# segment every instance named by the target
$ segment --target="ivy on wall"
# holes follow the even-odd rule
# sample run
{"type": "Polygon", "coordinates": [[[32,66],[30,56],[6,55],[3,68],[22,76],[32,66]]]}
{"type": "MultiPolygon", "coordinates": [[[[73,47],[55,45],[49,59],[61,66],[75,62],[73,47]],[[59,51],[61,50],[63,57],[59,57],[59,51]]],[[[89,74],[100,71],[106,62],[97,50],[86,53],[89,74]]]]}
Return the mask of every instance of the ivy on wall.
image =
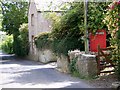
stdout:
{"type": "Polygon", "coordinates": [[[49,48],[50,50],[50,44],[52,43],[50,39],[50,33],[48,32],[43,32],[45,33],[40,33],[39,35],[35,37],[35,43],[37,48],[41,50],[42,49],[44,49],[49,48]]]}
{"type": "MultiPolygon", "coordinates": [[[[61,16],[60,16],[55,13],[53,13],[47,14],[48,19],[52,20],[52,32],[49,34],[41,34],[36,38],[36,42],[37,48],[42,48],[46,45],[48,46],[49,44],[47,43],[51,43],[50,46],[52,50],[56,53],[67,55],[68,51],[71,50],[77,49],[84,50],[84,42],[83,38],[84,34],[84,3],[82,2],[78,3],[74,3],[70,5],[72,6],[65,12],[61,13],[61,16]]],[[[90,2],[88,4],[88,14],[87,18],[88,22],[88,30],[94,32],[96,32],[96,30],[105,28],[105,24],[103,22],[104,13],[106,13],[106,11],[105,11],[108,4],[109,3],[102,2],[104,3],[90,2]]]]}
{"type": "Polygon", "coordinates": [[[108,6],[109,2],[88,2],[88,13],[87,18],[88,16],[87,20],[88,28],[89,31],[94,33],[98,30],[103,29],[107,30],[107,28],[106,24],[104,24],[103,20],[104,22],[105,13],[106,15],[106,10],[108,6]]]}

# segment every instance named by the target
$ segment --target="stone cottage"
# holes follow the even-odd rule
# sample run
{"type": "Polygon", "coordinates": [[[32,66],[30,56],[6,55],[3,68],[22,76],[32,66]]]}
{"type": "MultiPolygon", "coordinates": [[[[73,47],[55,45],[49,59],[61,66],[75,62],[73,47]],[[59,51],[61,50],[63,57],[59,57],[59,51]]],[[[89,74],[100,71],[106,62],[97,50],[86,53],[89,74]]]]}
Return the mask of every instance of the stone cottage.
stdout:
{"type": "MultiPolygon", "coordinates": [[[[30,50],[28,58],[32,60],[39,61],[43,63],[49,63],[47,62],[57,60],[57,67],[61,70],[59,71],[65,72],[69,72],[68,68],[68,64],[67,57],[63,57],[63,56],[56,58],[55,54],[53,53],[52,52],[52,51],[47,49],[43,50],[38,50],[35,45],[34,42],[34,37],[43,32],[50,32],[51,30],[51,28],[52,22],[44,16],[46,13],[55,12],[58,14],[62,14],[60,13],[64,11],[59,10],[59,8],[57,8],[55,4],[61,4],[62,0],[34,0],[30,0],[29,10],[28,17],[28,22],[29,34],[30,50]],[[51,4],[52,1],[55,2],[51,4]]],[[[87,55],[83,54],[83,56],[79,51],[80,56],[79,54],[78,62],[75,64],[78,66],[79,70],[80,73],[84,73],[82,74],[86,76],[92,75],[96,75],[96,71],[97,69],[95,67],[96,67],[95,56],[93,55],[87,55]],[[94,67],[94,70],[93,69],[92,67],[92,71],[91,73],[91,68],[90,68],[91,66],[94,67]],[[92,62],[92,66],[91,64],[92,62]]],[[[76,54],[73,53],[73,55],[71,54],[72,52],[70,54],[70,59],[71,57],[72,55],[73,57],[74,59],[74,56],[78,55],[78,52],[74,53],[76,54]]],[[[71,0],[67,1],[69,0],[63,0],[64,2],[63,3],[68,2],[71,0]]]]}
{"type": "Polygon", "coordinates": [[[62,12],[57,6],[58,5],[62,3],[63,3],[63,2],[59,0],[54,0],[56,1],[52,0],[30,0],[29,10],[28,17],[28,21],[29,35],[30,49],[29,58],[33,60],[40,61],[44,63],[48,62],[49,61],[54,60],[53,55],[53,53],[49,50],[47,50],[41,51],[37,49],[34,43],[34,37],[38,35],[39,33],[46,32],[50,32],[51,30],[51,24],[52,24],[50,20],[49,20],[44,16],[46,13],[55,12],[59,14],[62,12]]]}

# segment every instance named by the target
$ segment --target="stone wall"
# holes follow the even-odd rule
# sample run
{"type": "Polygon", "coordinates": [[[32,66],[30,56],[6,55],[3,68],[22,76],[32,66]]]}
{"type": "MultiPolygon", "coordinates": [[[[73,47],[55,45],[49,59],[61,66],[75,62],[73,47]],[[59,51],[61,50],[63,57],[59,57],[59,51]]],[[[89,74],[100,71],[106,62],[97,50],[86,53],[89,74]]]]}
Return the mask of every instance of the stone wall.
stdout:
{"type": "Polygon", "coordinates": [[[75,58],[77,58],[76,67],[79,72],[81,76],[88,77],[93,77],[97,75],[97,68],[96,57],[95,55],[87,54],[83,53],[85,52],[81,52],[78,50],[72,51],[68,53],[69,59],[67,56],[61,55],[57,56],[49,49],[46,49],[42,50],[37,50],[36,53],[37,51],[36,55],[33,54],[29,55],[32,60],[38,61],[44,63],[48,63],[52,61],[57,61],[57,69],[61,72],[66,73],[70,73],[69,68],[69,63],[75,58]]]}
{"type": "Polygon", "coordinates": [[[45,49],[43,50],[39,50],[38,53],[38,60],[43,63],[48,63],[52,61],[56,61],[57,59],[55,54],[49,49],[45,49]]]}
{"type": "Polygon", "coordinates": [[[85,77],[93,77],[97,75],[97,65],[95,55],[85,54],[81,54],[78,58],[78,59],[77,63],[76,63],[80,74],[85,77]]]}
{"type": "Polygon", "coordinates": [[[77,59],[76,66],[81,76],[88,77],[93,77],[97,75],[97,69],[96,56],[95,55],[87,54],[83,53],[85,52],[81,52],[78,50],[73,51],[69,52],[70,61],[75,58],[77,57],[77,59]]]}
{"type": "MultiPolygon", "coordinates": [[[[44,14],[46,13],[41,12],[38,11],[36,5],[36,3],[32,2],[30,2],[29,10],[28,15],[28,22],[29,36],[30,49],[29,53],[30,51],[29,57],[32,57],[29,59],[32,59],[36,61],[39,61],[38,56],[38,52],[36,51],[36,47],[34,42],[34,38],[41,33],[46,32],[50,32],[51,30],[51,24],[52,24],[50,20],[46,18],[45,18],[44,14]]],[[[47,13],[49,12],[45,12],[47,13]]]]}
{"type": "Polygon", "coordinates": [[[69,73],[69,66],[68,57],[63,55],[59,55],[61,56],[57,56],[57,69],[61,72],[65,73],[69,73]]]}
{"type": "Polygon", "coordinates": [[[40,50],[36,49],[36,52],[33,54],[29,53],[29,54],[27,58],[31,60],[37,61],[45,64],[45,63],[54,62],[52,61],[57,61],[57,57],[50,49],[46,49],[40,50]]]}

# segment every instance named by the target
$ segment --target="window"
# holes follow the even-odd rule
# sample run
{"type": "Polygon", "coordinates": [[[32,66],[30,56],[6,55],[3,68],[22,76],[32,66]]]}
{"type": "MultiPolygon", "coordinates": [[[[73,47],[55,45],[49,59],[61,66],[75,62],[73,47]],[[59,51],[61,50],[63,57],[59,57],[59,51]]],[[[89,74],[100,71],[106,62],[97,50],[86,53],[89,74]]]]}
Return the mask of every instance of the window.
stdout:
{"type": "Polygon", "coordinates": [[[31,14],[31,26],[34,26],[34,14],[31,14]]]}
{"type": "Polygon", "coordinates": [[[32,35],[32,43],[31,41],[32,45],[32,49],[34,49],[34,35],[32,35]]]}

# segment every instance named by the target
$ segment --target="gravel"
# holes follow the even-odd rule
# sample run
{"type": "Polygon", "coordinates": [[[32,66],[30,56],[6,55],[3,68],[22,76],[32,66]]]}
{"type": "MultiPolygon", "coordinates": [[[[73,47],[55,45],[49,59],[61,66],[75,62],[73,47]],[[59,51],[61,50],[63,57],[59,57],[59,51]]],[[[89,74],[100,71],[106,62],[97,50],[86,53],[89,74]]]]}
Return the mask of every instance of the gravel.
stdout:
{"type": "Polygon", "coordinates": [[[115,73],[111,73],[113,74],[106,74],[99,76],[100,77],[92,80],[87,80],[86,82],[90,85],[94,87],[101,88],[112,88],[112,86],[113,88],[112,83],[118,81],[117,76],[116,77],[115,73]]]}

